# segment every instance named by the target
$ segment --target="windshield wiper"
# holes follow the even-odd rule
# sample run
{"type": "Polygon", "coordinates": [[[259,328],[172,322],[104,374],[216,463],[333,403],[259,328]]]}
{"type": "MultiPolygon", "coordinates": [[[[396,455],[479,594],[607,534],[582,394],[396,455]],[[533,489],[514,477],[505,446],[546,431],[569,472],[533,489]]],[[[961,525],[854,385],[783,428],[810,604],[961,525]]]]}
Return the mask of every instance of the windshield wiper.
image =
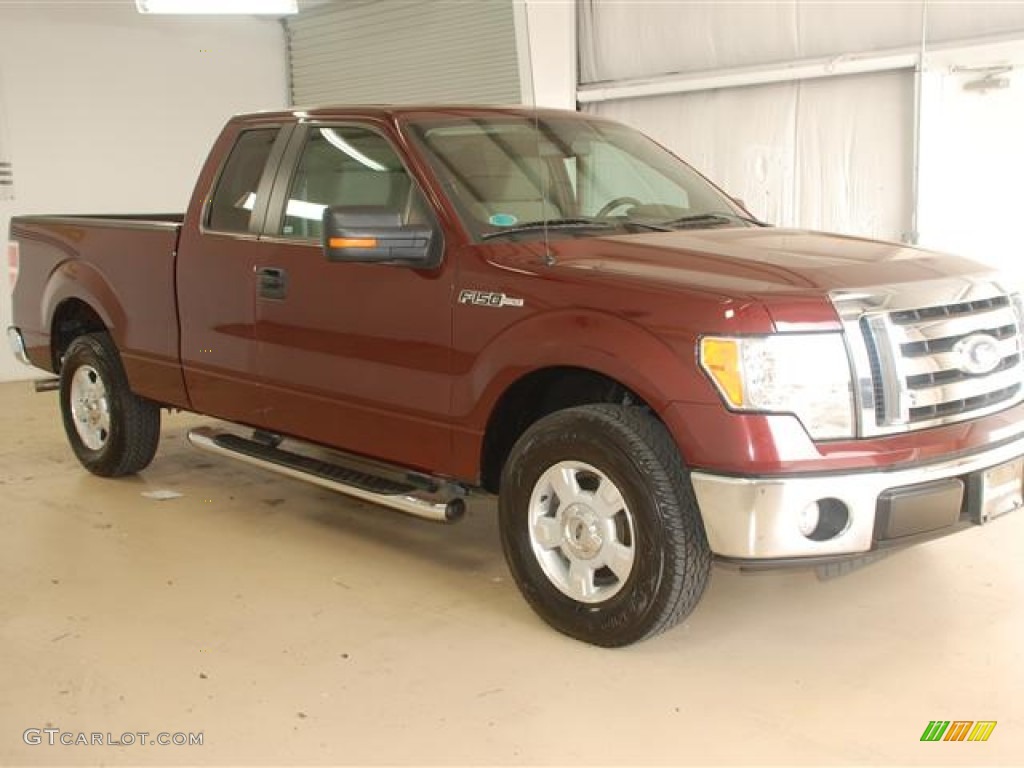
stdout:
{"type": "Polygon", "coordinates": [[[624,219],[620,222],[620,226],[627,229],[662,232],[669,232],[674,231],[674,228],[661,223],[648,222],[639,220],[624,219]]]}
{"type": "Polygon", "coordinates": [[[615,229],[617,225],[588,218],[554,218],[554,219],[531,221],[480,235],[482,240],[486,240],[502,236],[545,229],[599,229],[603,230],[615,229]]]}
{"type": "Polygon", "coordinates": [[[727,223],[731,221],[738,221],[753,224],[757,226],[768,226],[765,224],[755,219],[728,212],[710,212],[712,213],[699,214],[682,217],[665,222],[661,222],[663,226],[677,227],[694,225],[697,226],[704,224],[727,223]]]}

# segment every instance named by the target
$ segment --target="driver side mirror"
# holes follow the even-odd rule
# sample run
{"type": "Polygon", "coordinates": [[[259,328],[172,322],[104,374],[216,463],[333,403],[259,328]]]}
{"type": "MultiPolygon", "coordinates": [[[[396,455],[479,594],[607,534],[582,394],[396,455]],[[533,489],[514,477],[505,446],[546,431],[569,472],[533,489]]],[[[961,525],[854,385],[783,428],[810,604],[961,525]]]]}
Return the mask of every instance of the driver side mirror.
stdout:
{"type": "Polygon", "coordinates": [[[325,208],[323,215],[323,250],[327,260],[336,262],[377,263],[425,267],[434,267],[440,262],[434,229],[427,225],[403,224],[400,212],[386,207],[368,206],[336,206],[325,208]]]}

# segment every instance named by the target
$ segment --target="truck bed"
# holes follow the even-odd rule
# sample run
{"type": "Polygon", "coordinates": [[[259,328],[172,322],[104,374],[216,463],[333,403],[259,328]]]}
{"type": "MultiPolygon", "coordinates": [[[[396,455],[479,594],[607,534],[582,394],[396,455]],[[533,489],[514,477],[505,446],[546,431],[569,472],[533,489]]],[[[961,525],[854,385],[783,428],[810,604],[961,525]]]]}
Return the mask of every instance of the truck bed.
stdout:
{"type": "Polygon", "coordinates": [[[24,331],[27,353],[34,364],[49,371],[55,368],[51,353],[51,337],[83,301],[105,313],[101,318],[118,345],[132,389],[139,394],[170,405],[188,405],[180,371],[178,318],[176,306],[175,263],[178,239],[184,217],[180,212],[151,214],[35,215],[13,217],[11,224],[11,237],[20,243],[19,282],[26,282],[16,294],[13,309],[15,322],[24,331]],[[19,305],[18,296],[43,296],[44,307],[19,305]]]}

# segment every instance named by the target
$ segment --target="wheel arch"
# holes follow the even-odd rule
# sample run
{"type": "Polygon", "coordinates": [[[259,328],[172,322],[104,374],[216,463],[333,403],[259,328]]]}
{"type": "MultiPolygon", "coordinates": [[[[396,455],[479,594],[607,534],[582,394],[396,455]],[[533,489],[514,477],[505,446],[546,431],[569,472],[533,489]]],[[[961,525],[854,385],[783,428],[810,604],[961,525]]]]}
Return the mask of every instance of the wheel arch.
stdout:
{"type": "Polygon", "coordinates": [[[54,309],[50,325],[51,351],[53,370],[59,373],[64,355],[74,339],[84,334],[108,331],[108,326],[91,305],[78,298],[67,298],[54,309]]]}
{"type": "Polygon", "coordinates": [[[654,411],[646,401],[622,383],[600,372],[586,368],[570,366],[553,366],[534,370],[514,381],[501,395],[490,414],[481,447],[481,483],[488,491],[497,492],[503,467],[516,441],[536,421],[554,412],[581,405],[600,403],[639,405],[654,411]]]}
{"type": "Polygon", "coordinates": [[[60,361],[72,340],[83,333],[107,331],[114,337],[125,324],[124,311],[113,289],[100,271],[88,263],[78,260],[70,260],[62,263],[55,269],[48,281],[41,300],[43,327],[49,329],[51,336],[51,353],[54,370],[59,372],[60,361]]]}
{"type": "Polygon", "coordinates": [[[475,474],[484,488],[496,490],[504,460],[518,436],[537,419],[560,408],[599,402],[643,404],[664,423],[666,410],[673,401],[692,398],[700,386],[706,387],[694,365],[688,365],[684,355],[662,338],[629,319],[596,310],[574,308],[550,311],[533,316],[501,332],[480,352],[455,395],[456,413],[461,413],[463,423],[478,428],[467,440],[464,459],[468,476],[475,474]]]}

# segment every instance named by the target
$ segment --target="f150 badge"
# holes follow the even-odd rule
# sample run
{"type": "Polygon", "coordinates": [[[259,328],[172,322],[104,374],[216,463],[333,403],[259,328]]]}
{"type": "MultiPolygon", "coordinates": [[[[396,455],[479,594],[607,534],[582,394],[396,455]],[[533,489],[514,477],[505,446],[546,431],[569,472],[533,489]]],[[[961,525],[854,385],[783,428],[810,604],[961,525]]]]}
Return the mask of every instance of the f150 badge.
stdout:
{"type": "Polygon", "coordinates": [[[458,303],[476,306],[495,307],[522,307],[524,304],[524,299],[511,297],[501,292],[495,292],[483,291],[472,289],[464,289],[459,292],[458,303]]]}

